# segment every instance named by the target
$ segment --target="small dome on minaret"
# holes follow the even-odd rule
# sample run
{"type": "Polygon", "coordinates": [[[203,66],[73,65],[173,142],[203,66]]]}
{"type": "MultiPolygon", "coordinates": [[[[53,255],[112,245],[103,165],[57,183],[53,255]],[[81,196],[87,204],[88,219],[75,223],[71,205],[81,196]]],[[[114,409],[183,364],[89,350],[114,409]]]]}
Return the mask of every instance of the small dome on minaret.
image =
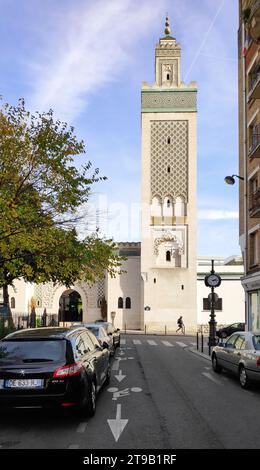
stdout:
{"type": "Polygon", "coordinates": [[[168,15],[166,18],[165,27],[165,33],[166,35],[170,35],[171,34],[170,23],[168,15]]]}

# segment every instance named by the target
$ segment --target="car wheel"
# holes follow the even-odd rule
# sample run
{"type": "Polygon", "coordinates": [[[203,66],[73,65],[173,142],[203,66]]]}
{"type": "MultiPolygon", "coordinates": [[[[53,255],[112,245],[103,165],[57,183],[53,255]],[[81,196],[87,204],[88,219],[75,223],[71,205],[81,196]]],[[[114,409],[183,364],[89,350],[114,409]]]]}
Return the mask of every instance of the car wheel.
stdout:
{"type": "Polygon", "coordinates": [[[240,384],[243,389],[248,389],[250,386],[250,382],[247,375],[246,370],[244,366],[240,366],[239,371],[239,378],[240,384]]]}
{"type": "Polygon", "coordinates": [[[213,354],[212,359],[212,367],[214,371],[214,372],[219,373],[221,373],[222,369],[222,367],[218,364],[218,360],[217,359],[216,354],[213,354]]]}
{"type": "Polygon", "coordinates": [[[91,383],[91,389],[89,394],[88,405],[88,414],[90,417],[94,416],[96,409],[96,386],[93,380],[91,383]]]}

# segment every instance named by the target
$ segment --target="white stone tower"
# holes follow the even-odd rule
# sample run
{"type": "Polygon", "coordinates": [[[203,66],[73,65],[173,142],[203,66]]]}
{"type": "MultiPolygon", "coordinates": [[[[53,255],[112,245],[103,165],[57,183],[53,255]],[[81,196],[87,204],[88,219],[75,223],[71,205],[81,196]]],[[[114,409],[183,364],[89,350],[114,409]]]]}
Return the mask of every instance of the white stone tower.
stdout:
{"type": "Polygon", "coordinates": [[[166,18],[165,36],[160,39],[155,52],[155,83],[151,86],[144,82],[142,88],[142,241],[141,266],[143,285],[142,291],[144,312],[143,322],[151,330],[166,326],[173,330],[177,328],[176,320],[182,314],[187,331],[195,331],[197,322],[196,301],[196,187],[197,135],[197,94],[196,81],[186,85],[181,81],[181,47],[171,35],[169,19],[166,18]]]}

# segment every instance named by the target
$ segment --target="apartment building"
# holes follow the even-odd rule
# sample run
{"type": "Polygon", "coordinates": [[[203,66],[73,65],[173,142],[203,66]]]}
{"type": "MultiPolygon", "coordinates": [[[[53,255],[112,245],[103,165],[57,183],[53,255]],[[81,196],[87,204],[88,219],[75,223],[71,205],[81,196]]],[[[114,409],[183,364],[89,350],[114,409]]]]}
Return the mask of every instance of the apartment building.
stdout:
{"type": "Polygon", "coordinates": [[[260,0],[239,0],[238,60],[239,68],[239,174],[240,178],[239,182],[240,188],[239,195],[240,217],[240,245],[243,255],[245,274],[241,281],[245,291],[245,315],[248,329],[260,329],[260,323],[260,0]]]}

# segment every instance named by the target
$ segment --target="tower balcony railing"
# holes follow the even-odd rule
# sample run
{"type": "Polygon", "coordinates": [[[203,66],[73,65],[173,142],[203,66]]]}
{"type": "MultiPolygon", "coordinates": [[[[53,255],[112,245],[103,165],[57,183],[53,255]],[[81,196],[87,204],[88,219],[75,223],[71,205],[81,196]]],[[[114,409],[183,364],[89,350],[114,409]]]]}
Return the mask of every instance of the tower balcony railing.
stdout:
{"type": "Polygon", "coordinates": [[[260,63],[258,63],[250,74],[249,79],[249,87],[248,100],[255,99],[260,99],[260,63]]]}
{"type": "Polygon", "coordinates": [[[251,218],[259,218],[260,216],[260,188],[259,188],[250,196],[249,201],[249,214],[251,218]]]}
{"type": "Polygon", "coordinates": [[[250,158],[260,158],[260,125],[257,125],[254,129],[254,131],[251,136],[250,140],[249,155],[250,158]]]}

